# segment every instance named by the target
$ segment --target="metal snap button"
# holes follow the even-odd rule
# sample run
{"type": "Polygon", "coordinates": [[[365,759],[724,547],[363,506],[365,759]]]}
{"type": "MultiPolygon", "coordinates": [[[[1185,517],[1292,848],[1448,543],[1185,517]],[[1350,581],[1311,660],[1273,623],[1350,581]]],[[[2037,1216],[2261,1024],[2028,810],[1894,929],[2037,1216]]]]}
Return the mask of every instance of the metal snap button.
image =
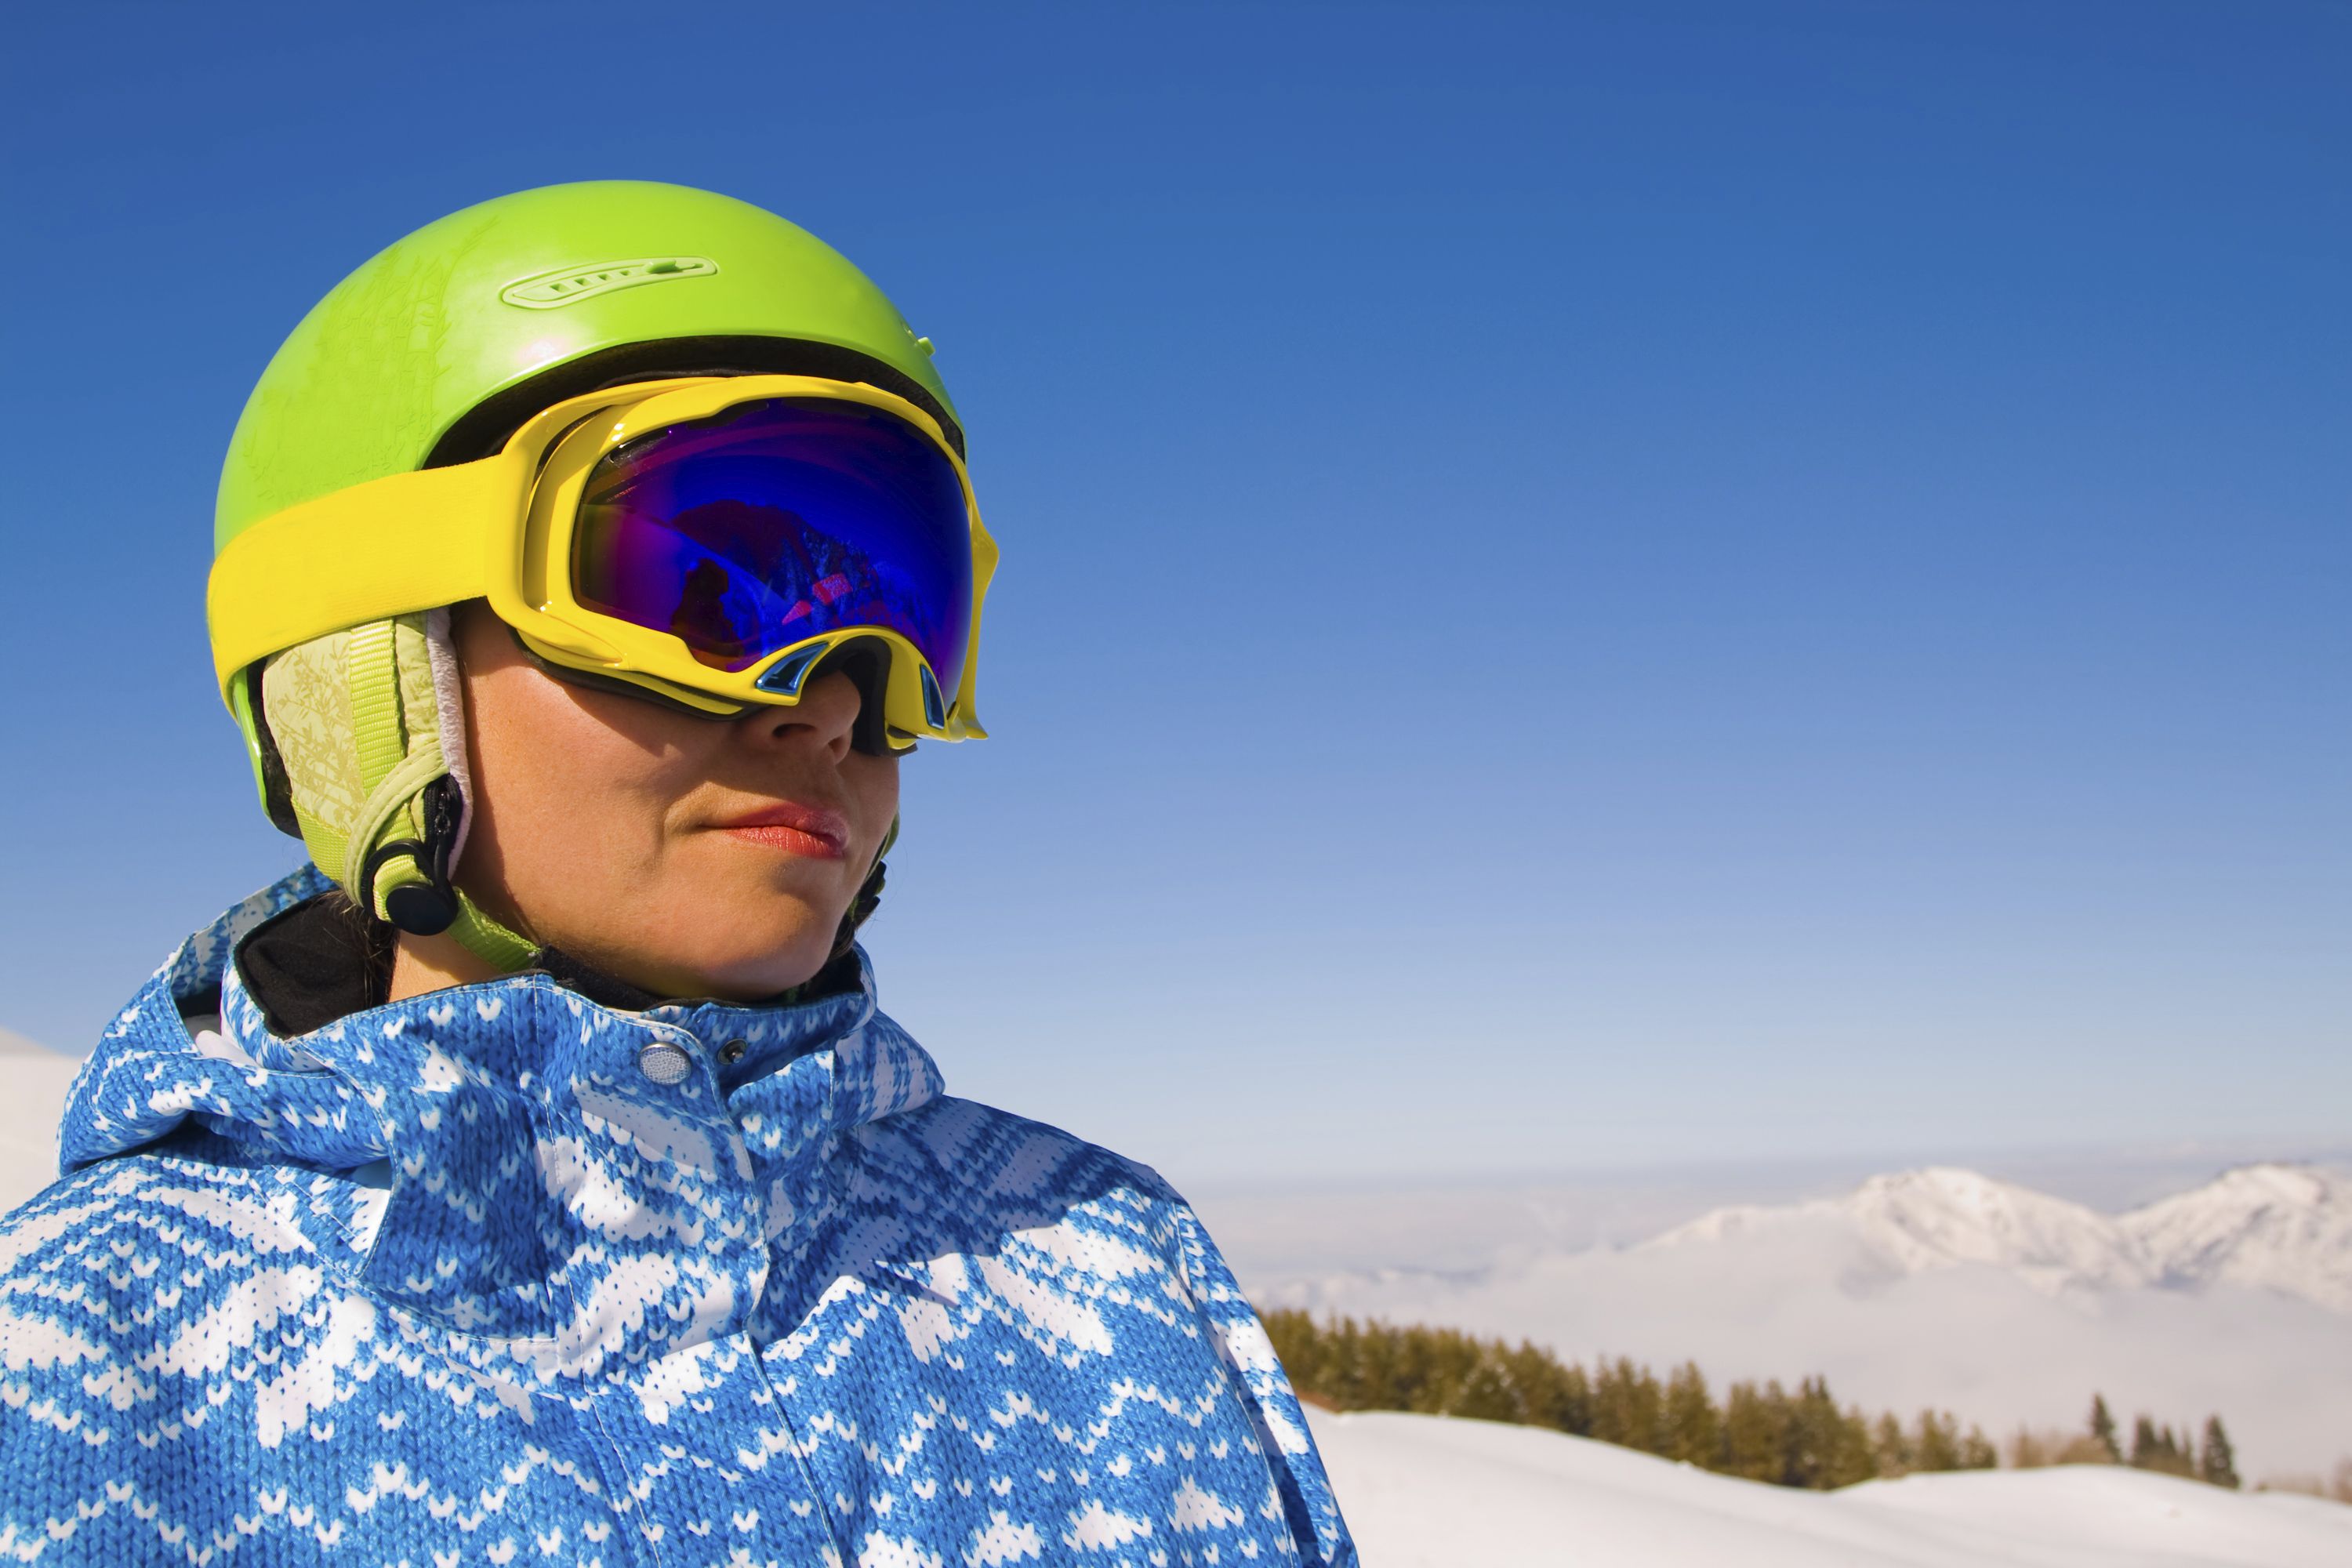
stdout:
{"type": "Polygon", "coordinates": [[[728,1041],[719,1051],[719,1059],[723,1064],[732,1065],[740,1061],[747,1051],[747,1042],[740,1039],[728,1041]]]}
{"type": "Polygon", "coordinates": [[[643,1047],[638,1058],[640,1069],[646,1078],[656,1084],[667,1086],[683,1081],[692,1073],[692,1059],[686,1050],[674,1043],[660,1041],[643,1047]]]}

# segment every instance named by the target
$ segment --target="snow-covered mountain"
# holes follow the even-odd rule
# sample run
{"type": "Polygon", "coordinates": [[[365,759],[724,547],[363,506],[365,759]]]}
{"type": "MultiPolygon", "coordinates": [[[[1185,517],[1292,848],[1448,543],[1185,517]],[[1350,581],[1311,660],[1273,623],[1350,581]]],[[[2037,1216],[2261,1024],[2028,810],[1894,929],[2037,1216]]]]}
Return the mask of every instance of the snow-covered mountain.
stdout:
{"type": "Polygon", "coordinates": [[[2147,1205],[2121,1217],[2119,1226],[2140,1245],[2166,1284],[2196,1289],[2221,1281],[2267,1289],[2352,1314],[2352,1178],[2319,1167],[2272,1164],[2240,1166],[2200,1188],[2147,1205]]]}
{"type": "Polygon", "coordinates": [[[2352,1315],[2352,1179],[2316,1167],[2266,1163],[2231,1169],[2203,1186],[2115,1217],[1969,1171],[1944,1166],[1873,1177],[1845,1197],[1772,1207],[1745,1205],[1717,1209],[1643,1244],[1644,1249],[1701,1247],[1815,1232],[1854,1247],[1863,1267],[1845,1269],[1850,1288],[1972,1264],[2000,1268],[2043,1294],[2059,1297],[2155,1287],[2196,1289],[2219,1282],[2259,1287],[2352,1315]]]}
{"type": "MultiPolygon", "coordinates": [[[[1664,1369],[1691,1358],[1715,1381],[1826,1374],[1839,1397],[1874,1410],[1948,1409],[2004,1438],[2020,1424],[2077,1430],[2095,1390],[2127,1420],[2143,1410],[2176,1425],[2223,1414],[2247,1475],[2329,1469],[2352,1444],[2352,1178],[2321,1167],[2273,1163],[2241,1166],[2200,1187],[2112,1215],[1971,1172],[1943,1167],[1874,1177],[1836,1199],[1718,1208],[1633,1247],[1554,1245],[1533,1234],[1445,1267],[1282,1267],[1259,1253],[1242,1282],[1259,1305],[1457,1327],[1480,1335],[1532,1340],[1580,1362],[1622,1354],[1664,1369]]],[[[1499,1226],[1491,1195],[1464,1194],[1463,1228],[1499,1226]]],[[[1367,1263],[1381,1248],[1370,1234],[1354,1249],[1367,1263]]]]}
{"type": "Polygon", "coordinates": [[[1958,1168],[1931,1168],[1873,1177],[1846,1197],[1776,1207],[1739,1206],[1718,1209],[1643,1244],[1645,1248],[1684,1247],[1753,1239],[1813,1227],[1848,1232],[1889,1279],[1971,1264],[1990,1265],[2012,1273],[2043,1293],[2145,1287],[2157,1276],[2142,1246],[2113,1219],[2082,1206],[1958,1168]]]}

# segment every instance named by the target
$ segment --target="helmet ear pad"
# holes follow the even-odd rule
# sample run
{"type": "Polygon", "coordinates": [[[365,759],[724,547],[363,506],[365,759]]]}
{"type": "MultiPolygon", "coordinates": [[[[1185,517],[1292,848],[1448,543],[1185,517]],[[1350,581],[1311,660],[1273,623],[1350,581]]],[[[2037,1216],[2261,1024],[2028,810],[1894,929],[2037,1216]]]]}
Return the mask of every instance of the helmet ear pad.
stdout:
{"type": "MultiPolygon", "coordinates": [[[[371,917],[426,936],[447,930],[463,910],[448,877],[464,844],[470,789],[462,706],[446,609],[438,608],[366,623],[305,641],[271,657],[247,679],[250,719],[266,802],[275,821],[289,816],[316,865],[371,917]]],[[[506,933],[509,946],[528,952],[520,939],[506,933]]]]}

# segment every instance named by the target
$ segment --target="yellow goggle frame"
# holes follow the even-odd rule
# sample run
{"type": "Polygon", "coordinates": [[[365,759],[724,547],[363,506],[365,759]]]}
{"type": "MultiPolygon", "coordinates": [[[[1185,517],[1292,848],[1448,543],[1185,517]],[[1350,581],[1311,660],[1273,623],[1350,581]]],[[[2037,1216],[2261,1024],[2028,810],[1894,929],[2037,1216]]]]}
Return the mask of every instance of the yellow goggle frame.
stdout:
{"type": "Polygon", "coordinates": [[[981,518],[965,466],[935,421],[913,403],[871,385],[792,374],[670,378],[603,389],[551,405],[523,425],[496,455],[468,463],[384,476],[284,510],[249,526],[218,553],[206,595],[216,677],[226,703],[239,710],[238,675],[271,655],[349,626],[483,597],[535,655],[551,664],[622,681],[717,717],[798,702],[798,682],[778,691],[758,684],[770,668],[797,658],[808,668],[834,647],[858,638],[880,638],[891,650],[884,719],[892,746],[985,737],[973,711],[981,611],[999,553],[981,518]],[[972,549],[972,605],[960,688],[935,716],[923,688],[937,679],[910,640],[886,627],[842,627],[783,647],[740,671],[718,670],[698,659],[681,638],[585,607],[572,595],[569,564],[580,496],[595,464],[616,446],[653,429],[708,417],[737,404],[780,397],[824,397],[882,408],[924,432],[950,459],[964,494],[972,549]]]}

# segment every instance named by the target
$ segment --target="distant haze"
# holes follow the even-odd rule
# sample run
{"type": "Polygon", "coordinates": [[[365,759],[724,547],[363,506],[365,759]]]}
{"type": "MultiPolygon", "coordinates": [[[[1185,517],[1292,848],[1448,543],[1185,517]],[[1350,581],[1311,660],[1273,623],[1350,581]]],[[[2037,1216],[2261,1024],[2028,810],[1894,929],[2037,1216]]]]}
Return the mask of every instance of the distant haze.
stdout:
{"type": "MultiPolygon", "coordinates": [[[[2140,1410],[2178,1427],[2219,1412],[2229,1422],[2245,1474],[2322,1470],[2352,1452],[2352,1179],[2327,1168],[2267,1165],[2231,1172],[2194,1189],[2116,1217],[1961,1170],[1914,1172],[1874,1178],[1840,1198],[1715,1210],[1635,1246],[1571,1247],[1545,1240],[1539,1210],[1521,1213],[1517,1236],[1503,1237],[1491,1205],[1454,1194],[1458,1232],[1483,1238],[1486,1257],[1441,1268],[1365,1261],[1400,1256],[1377,1224],[1341,1237],[1323,1213],[1321,1267],[1284,1266],[1265,1241],[1264,1207],[1209,1217],[1234,1247],[1253,1300],[1534,1340],[1574,1359],[1626,1353],[1663,1368],[1693,1358],[1716,1380],[1826,1374],[1840,1398],[1874,1409],[1948,1408],[2001,1439],[2020,1423],[2079,1428],[2096,1390],[2127,1423],[2140,1410]],[[1330,1266],[1343,1244],[1358,1261],[1330,1266]]],[[[1408,1228],[1441,1229],[1450,1194],[1433,1190],[1398,1208],[1408,1228]]]]}

